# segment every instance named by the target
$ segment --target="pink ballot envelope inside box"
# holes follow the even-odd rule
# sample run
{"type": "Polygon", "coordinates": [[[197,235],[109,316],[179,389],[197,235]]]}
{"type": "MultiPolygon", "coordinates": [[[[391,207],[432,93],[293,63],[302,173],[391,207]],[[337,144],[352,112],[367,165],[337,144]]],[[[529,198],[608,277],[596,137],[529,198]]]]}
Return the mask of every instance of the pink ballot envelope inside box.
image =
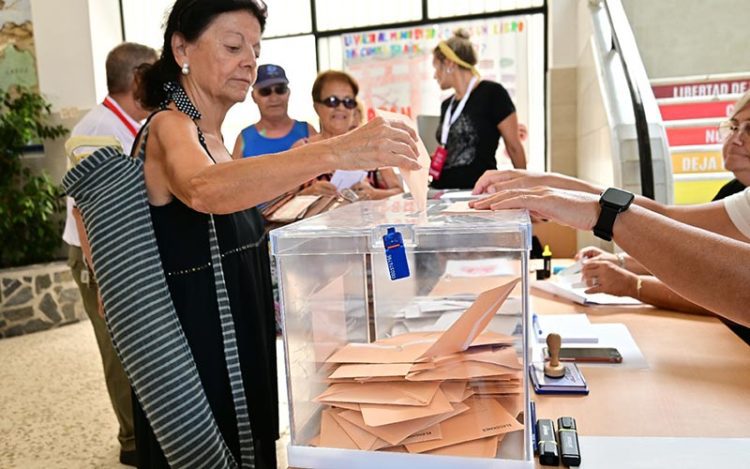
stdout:
{"type": "Polygon", "coordinates": [[[420,358],[432,357],[465,351],[486,327],[520,280],[518,277],[509,283],[481,293],[475,301],[451,327],[443,333],[440,337],[420,358]]]}
{"type": "Polygon", "coordinates": [[[484,330],[521,279],[514,280],[482,293],[447,330],[440,332],[413,332],[379,340],[370,344],[349,343],[335,351],[325,362],[332,368],[325,374],[329,387],[313,400],[330,406],[321,414],[321,435],[310,442],[318,445],[339,448],[471,456],[493,457],[505,434],[524,428],[516,419],[523,406],[522,364],[515,350],[513,337],[484,330]]]}

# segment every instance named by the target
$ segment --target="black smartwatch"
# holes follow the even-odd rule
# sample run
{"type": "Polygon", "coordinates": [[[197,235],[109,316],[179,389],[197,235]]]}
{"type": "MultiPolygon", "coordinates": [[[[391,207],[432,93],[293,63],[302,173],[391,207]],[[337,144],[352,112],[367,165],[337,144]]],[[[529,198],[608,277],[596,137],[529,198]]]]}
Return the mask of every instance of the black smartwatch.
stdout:
{"type": "Polygon", "coordinates": [[[615,188],[608,188],[602,194],[600,198],[601,213],[597,222],[593,229],[595,236],[610,242],[612,239],[614,222],[618,214],[628,209],[634,199],[634,195],[630,192],[615,188]]]}

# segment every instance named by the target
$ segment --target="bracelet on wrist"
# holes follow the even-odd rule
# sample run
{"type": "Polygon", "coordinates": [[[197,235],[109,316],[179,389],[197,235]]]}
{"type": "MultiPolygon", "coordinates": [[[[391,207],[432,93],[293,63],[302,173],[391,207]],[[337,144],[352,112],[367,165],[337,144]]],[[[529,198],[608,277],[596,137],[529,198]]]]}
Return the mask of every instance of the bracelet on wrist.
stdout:
{"type": "Polygon", "coordinates": [[[642,283],[642,278],[639,276],[637,276],[636,279],[636,294],[635,298],[638,299],[640,299],[641,295],[642,283]]]}

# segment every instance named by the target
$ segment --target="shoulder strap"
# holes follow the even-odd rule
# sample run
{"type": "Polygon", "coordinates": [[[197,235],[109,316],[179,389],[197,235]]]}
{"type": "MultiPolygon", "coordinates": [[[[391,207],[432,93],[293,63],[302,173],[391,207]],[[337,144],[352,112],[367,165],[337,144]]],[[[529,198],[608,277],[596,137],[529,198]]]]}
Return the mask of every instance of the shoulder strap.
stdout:
{"type": "Polygon", "coordinates": [[[130,157],[137,157],[142,159],[145,155],[144,151],[148,134],[148,127],[153,117],[157,114],[168,109],[158,109],[150,114],[144,123],[139,130],[135,138],[133,147],[131,149],[130,157]]]}

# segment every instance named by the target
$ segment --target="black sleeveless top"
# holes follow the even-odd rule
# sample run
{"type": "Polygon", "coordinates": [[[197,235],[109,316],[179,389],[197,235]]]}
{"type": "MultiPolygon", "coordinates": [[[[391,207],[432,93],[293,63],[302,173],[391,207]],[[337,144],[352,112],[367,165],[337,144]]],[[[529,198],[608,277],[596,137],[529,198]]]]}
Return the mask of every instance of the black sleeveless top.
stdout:
{"type": "MultiPolygon", "coordinates": [[[[240,459],[239,437],[224,352],[213,270],[210,265],[209,216],[192,209],[176,198],[164,206],[149,206],[160,256],[167,278],[168,288],[197,367],[208,401],[223,437],[236,459],[240,459]]],[[[254,440],[268,442],[272,449],[279,432],[276,356],[276,333],[268,245],[260,214],[254,207],[227,215],[213,215],[222,258],[222,265],[234,322],[243,381],[254,440]]],[[[168,467],[162,451],[138,403],[134,400],[134,411],[139,465],[147,467],[168,467]]],[[[188,113],[183,109],[186,103],[175,100],[179,109],[194,118],[192,104],[188,102],[188,113]]],[[[263,465],[256,452],[256,468],[263,465]]],[[[199,129],[197,129],[202,144],[208,152],[199,129]]]]}

